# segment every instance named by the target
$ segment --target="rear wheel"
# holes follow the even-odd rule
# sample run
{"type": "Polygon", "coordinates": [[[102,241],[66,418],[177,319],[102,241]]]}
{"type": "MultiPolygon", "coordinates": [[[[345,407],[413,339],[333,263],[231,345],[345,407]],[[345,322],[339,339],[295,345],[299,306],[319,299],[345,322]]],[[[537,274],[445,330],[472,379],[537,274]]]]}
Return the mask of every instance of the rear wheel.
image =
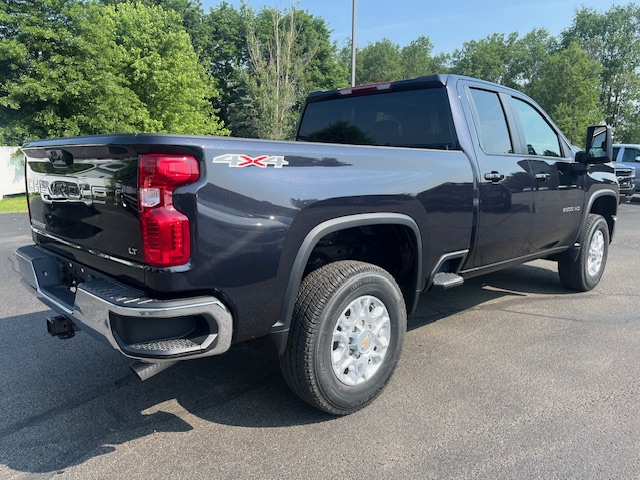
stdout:
{"type": "Polygon", "coordinates": [[[580,291],[588,291],[596,287],[602,277],[606,263],[609,244],[609,230],[606,220],[599,214],[589,214],[581,243],[581,248],[577,259],[573,260],[566,256],[557,263],[561,283],[568,288],[580,291]]]}
{"type": "Polygon", "coordinates": [[[342,261],[329,264],[312,272],[303,280],[296,301],[288,344],[280,360],[284,377],[290,387],[298,396],[316,408],[337,415],[349,414],[367,405],[377,397],[389,381],[400,355],[407,319],[405,304],[400,289],[391,275],[379,266],[355,261],[342,261]]]}

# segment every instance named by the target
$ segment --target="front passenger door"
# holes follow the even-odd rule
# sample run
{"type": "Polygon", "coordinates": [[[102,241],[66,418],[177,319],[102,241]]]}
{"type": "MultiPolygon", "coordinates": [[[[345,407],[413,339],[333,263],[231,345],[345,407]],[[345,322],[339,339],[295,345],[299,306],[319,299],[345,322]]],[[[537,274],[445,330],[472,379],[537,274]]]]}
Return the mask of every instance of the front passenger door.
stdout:
{"type": "Polygon", "coordinates": [[[533,253],[552,248],[571,245],[575,241],[583,215],[584,191],[579,185],[581,178],[573,172],[569,147],[562,139],[549,121],[534,105],[523,99],[511,97],[516,123],[521,132],[520,138],[526,143],[520,148],[528,153],[527,158],[530,164],[534,181],[532,222],[528,245],[525,249],[527,253],[533,253]]]}

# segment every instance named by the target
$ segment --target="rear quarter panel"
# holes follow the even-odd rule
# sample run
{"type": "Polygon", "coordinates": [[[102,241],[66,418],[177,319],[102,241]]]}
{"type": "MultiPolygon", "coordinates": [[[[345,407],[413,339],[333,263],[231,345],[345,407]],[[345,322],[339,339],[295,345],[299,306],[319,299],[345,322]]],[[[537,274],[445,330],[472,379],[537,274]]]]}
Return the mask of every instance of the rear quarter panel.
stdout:
{"type": "Polygon", "coordinates": [[[197,198],[195,212],[196,242],[189,274],[182,277],[183,284],[172,283],[173,289],[206,289],[212,286],[225,297],[238,320],[236,341],[265,335],[278,319],[296,255],[307,234],[316,226],[327,220],[363,213],[399,213],[412,217],[419,226],[423,252],[423,272],[429,272],[443,253],[469,248],[472,228],[473,177],[468,158],[463,152],[380,147],[363,147],[297,142],[274,142],[225,139],[208,144],[204,150],[204,179],[191,189],[197,198]],[[229,154],[241,154],[251,158],[266,156],[282,156],[287,164],[278,169],[273,166],[262,168],[254,164],[238,167],[213,161],[229,154]]]}

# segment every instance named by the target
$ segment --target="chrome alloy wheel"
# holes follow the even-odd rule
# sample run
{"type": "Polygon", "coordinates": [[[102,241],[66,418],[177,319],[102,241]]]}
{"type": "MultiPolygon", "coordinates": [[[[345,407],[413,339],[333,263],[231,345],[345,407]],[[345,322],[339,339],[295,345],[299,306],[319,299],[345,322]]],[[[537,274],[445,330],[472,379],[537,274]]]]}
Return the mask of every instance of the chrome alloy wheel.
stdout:
{"type": "Polygon", "coordinates": [[[362,384],[371,378],[378,371],[384,360],[389,346],[391,333],[391,325],[388,310],[382,301],[373,296],[366,295],[353,300],[340,316],[334,329],[333,336],[331,358],[333,371],[339,381],[350,386],[362,384]]]}
{"type": "Polygon", "coordinates": [[[589,246],[587,262],[587,272],[592,277],[596,276],[599,272],[601,268],[605,251],[605,242],[603,233],[599,230],[596,230],[592,238],[589,246]]]}

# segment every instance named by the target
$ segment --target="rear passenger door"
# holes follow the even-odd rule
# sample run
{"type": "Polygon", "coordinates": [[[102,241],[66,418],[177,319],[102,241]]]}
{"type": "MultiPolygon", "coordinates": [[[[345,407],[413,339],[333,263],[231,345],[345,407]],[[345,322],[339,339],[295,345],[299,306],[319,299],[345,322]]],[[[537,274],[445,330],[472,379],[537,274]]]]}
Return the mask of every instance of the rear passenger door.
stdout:
{"type": "Polygon", "coordinates": [[[475,138],[474,145],[479,173],[478,224],[475,257],[471,266],[476,267],[490,265],[522,256],[529,238],[533,205],[533,187],[534,183],[528,160],[519,153],[520,141],[513,129],[514,121],[513,114],[510,109],[508,96],[488,86],[463,83],[462,91],[468,98],[473,120],[470,124],[475,127],[475,138]]]}

